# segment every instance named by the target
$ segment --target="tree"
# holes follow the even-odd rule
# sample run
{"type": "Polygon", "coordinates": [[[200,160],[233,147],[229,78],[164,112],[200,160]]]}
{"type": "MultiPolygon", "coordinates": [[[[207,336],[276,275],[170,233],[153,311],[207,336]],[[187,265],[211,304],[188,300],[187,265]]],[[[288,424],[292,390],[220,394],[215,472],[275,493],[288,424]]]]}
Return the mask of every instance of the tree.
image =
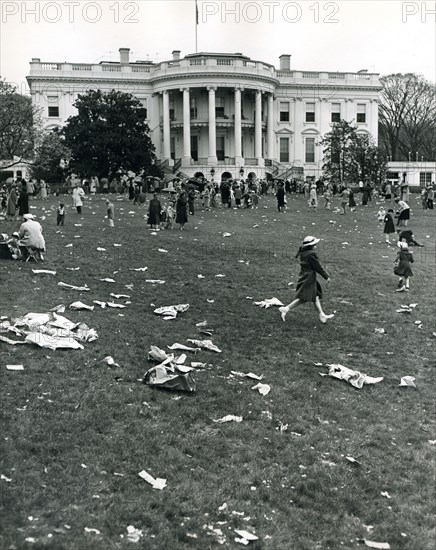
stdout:
{"type": "Polygon", "coordinates": [[[384,179],[386,168],[385,155],[376,146],[372,137],[366,134],[357,134],[357,127],[344,120],[333,125],[332,131],[324,135],[321,144],[323,148],[323,171],[325,176],[337,183],[350,183],[362,180],[368,180],[374,183],[381,183],[384,179]]]}
{"type": "Polygon", "coordinates": [[[137,174],[143,172],[153,175],[154,171],[155,155],[155,148],[149,136],[149,128],[146,122],[146,112],[139,100],[130,94],[113,90],[108,93],[104,93],[100,90],[90,90],[85,95],[80,95],[74,105],[78,111],[77,115],[69,118],[61,132],[65,139],[65,144],[71,151],[70,169],[84,176],[112,177],[132,171],[137,174]]]}
{"type": "Polygon", "coordinates": [[[16,86],[0,80],[0,159],[10,161],[6,164],[2,165],[2,169],[6,169],[20,163],[24,160],[29,160],[33,157],[33,153],[35,140],[41,129],[40,109],[33,105],[30,97],[19,94],[16,86]]]}
{"type": "Polygon", "coordinates": [[[380,143],[386,154],[394,160],[408,160],[410,156],[414,161],[417,156],[426,160],[434,160],[436,156],[436,88],[434,84],[427,81],[421,76],[409,72],[409,74],[393,74],[380,78],[382,85],[381,100],[379,112],[379,125],[380,143]]]}
{"type": "Polygon", "coordinates": [[[65,168],[69,161],[72,152],[65,146],[64,139],[57,130],[45,132],[35,149],[35,157],[30,170],[31,178],[42,179],[49,183],[63,182],[65,175],[65,168]]]}

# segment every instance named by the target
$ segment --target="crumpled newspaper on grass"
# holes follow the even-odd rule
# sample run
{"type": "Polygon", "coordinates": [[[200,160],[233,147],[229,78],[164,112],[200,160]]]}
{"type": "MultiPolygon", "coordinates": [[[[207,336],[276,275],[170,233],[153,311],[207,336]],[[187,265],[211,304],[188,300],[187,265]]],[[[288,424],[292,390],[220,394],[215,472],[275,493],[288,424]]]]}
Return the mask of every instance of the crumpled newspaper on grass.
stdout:
{"type": "Polygon", "coordinates": [[[281,301],[274,297],[270,299],[265,299],[262,301],[254,302],[254,304],[264,308],[266,309],[273,306],[284,306],[284,305],[281,301]]]}
{"type": "Polygon", "coordinates": [[[382,381],[383,377],[374,378],[367,375],[358,371],[351,369],[339,364],[326,364],[329,368],[328,375],[335,378],[347,381],[353,386],[361,390],[364,384],[374,384],[382,381]]]}
{"type": "Polygon", "coordinates": [[[245,530],[238,529],[234,529],[234,531],[242,538],[235,538],[235,541],[244,545],[248,545],[249,543],[250,542],[258,540],[260,538],[255,535],[245,530]]]}
{"type": "Polygon", "coordinates": [[[213,419],[213,422],[218,423],[225,423],[234,421],[234,422],[238,423],[242,422],[243,418],[242,416],[228,415],[225,416],[219,419],[213,419]]]}
{"type": "Polygon", "coordinates": [[[268,395],[268,394],[271,390],[271,386],[267,384],[258,383],[250,389],[254,390],[258,390],[259,393],[264,396],[268,395]]]}
{"type": "Polygon", "coordinates": [[[415,378],[416,377],[409,376],[405,376],[401,378],[401,380],[399,386],[407,386],[416,387],[415,382],[414,384],[415,378]]]}
{"type": "Polygon", "coordinates": [[[175,319],[178,313],[186,312],[189,308],[189,304],[180,304],[176,305],[164,306],[153,310],[158,315],[163,315],[164,320],[168,320],[175,319]]]}
{"type": "Polygon", "coordinates": [[[143,382],[148,385],[172,390],[193,392],[196,388],[195,380],[193,378],[190,371],[194,370],[194,368],[182,364],[186,359],[186,355],[182,354],[179,358],[175,358],[173,354],[168,355],[165,351],[155,346],[151,346],[148,356],[149,359],[161,362],[156,366],[151,368],[145,373],[143,382]]]}
{"type": "Polygon", "coordinates": [[[223,352],[217,346],[213,344],[211,340],[202,340],[188,339],[187,341],[192,343],[198,347],[198,348],[207,349],[219,353],[223,352]]]}
{"type": "Polygon", "coordinates": [[[90,306],[80,301],[77,301],[70,304],[69,309],[82,310],[88,310],[92,311],[94,310],[94,306],[90,306]]]}
{"type": "Polygon", "coordinates": [[[18,336],[24,336],[26,340],[11,340],[4,336],[0,337],[1,340],[12,345],[20,343],[31,343],[54,350],[59,348],[68,349],[83,349],[82,345],[78,343],[79,341],[86,342],[90,342],[98,338],[97,332],[83,323],[72,322],[65,317],[57,314],[56,312],[50,312],[46,313],[30,313],[18,318],[12,318],[7,327],[2,321],[1,330],[6,329],[6,331],[14,332],[18,336]]]}

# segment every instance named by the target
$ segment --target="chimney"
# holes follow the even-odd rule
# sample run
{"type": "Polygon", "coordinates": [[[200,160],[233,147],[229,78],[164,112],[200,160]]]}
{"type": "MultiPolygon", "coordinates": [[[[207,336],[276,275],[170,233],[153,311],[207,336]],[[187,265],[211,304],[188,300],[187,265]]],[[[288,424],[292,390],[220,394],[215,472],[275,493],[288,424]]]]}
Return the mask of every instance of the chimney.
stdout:
{"type": "Polygon", "coordinates": [[[280,70],[290,70],[290,65],[291,55],[287,54],[284,54],[279,57],[280,63],[280,70]]]}
{"type": "Polygon", "coordinates": [[[31,61],[36,63],[40,63],[40,58],[32,58],[32,59],[31,61]]]}
{"type": "Polygon", "coordinates": [[[119,48],[120,59],[120,63],[123,64],[129,64],[129,57],[130,49],[128,48],[119,48]]]}
{"type": "Polygon", "coordinates": [[[173,60],[180,60],[180,55],[181,51],[179,50],[175,50],[172,52],[173,60]]]}

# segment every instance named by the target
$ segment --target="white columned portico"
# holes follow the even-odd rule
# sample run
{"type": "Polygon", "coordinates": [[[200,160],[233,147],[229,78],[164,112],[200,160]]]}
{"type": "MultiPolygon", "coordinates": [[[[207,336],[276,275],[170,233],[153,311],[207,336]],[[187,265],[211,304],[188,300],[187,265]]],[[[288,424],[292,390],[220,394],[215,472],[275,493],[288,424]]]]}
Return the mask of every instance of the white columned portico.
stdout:
{"type": "Polygon", "coordinates": [[[262,91],[258,90],[255,97],[255,157],[257,160],[259,166],[264,166],[264,160],[262,156],[262,95],[262,91]]]}
{"type": "Polygon", "coordinates": [[[242,155],[242,142],[241,119],[241,95],[242,89],[238,87],[235,87],[235,103],[234,107],[235,111],[234,129],[235,137],[235,162],[236,166],[243,166],[244,162],[242,155]]]}
{"type": "Polygon", "coordinates": [[[182,167],[190,166],[191,162],[191,144],[190,121],[190,93],[189,88],[184,88],[181,90],[183,93],[183,150],[182,167]]]}
{"type": "Polygon", "coordinates": [[[271,160],[275,159],[274,144],[274,130],[273,132],[274,124],[274,96],[272,93],[268,95],[268,101],[267,124],[267,158],[271,160]]]}
{"type": "Polygon", "coordinates": [[[171,156],[170,133],[170,126],[169,103],[169,95],[168,91],[163,91],[163,160],[170,160],[171,156]]]}
{"type": "Polygon", "coordinates": [[[215,99],[215,95],[216,87],[212,86],[208,86],[209,98],[209,149],[208,164],[217,164],[216,145],[216,118],[215,99]]]}

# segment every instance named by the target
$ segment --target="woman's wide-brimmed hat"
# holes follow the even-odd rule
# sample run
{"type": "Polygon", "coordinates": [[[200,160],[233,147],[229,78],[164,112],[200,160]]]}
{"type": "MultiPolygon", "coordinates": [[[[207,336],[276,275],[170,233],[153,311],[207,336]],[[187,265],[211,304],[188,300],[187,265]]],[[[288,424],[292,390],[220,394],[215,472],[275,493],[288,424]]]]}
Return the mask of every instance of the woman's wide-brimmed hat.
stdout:
{"type": "Polygon", "coordinates": [[[303,247],[306,247],[313,246],[320,242],[320,239],[313,236],[308,236],[304,238],[303,243],[303,247]]]}
{"type": "Polygon", "coordinates": [[[24,219],[29,220],[29,219],[31,220],[35,219],[35,216],[33,214],[27,213],[29,214],[24,214],[23,217],[24,219]]]}

